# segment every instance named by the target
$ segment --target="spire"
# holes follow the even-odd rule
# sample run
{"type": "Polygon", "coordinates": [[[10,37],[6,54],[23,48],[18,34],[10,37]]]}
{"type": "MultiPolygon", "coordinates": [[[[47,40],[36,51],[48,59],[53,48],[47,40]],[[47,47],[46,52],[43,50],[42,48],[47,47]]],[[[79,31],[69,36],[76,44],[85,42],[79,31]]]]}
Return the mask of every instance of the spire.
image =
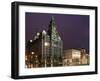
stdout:
{"type": "Polygon", "coordinates": [[[57,33],[55,20],[53,15],[51,18],[51,19],[48,30],[48,34],[50,35],[54,32],[56,32],[57,33]]]}
{"type": "Polygon", "coordinates": [[[51,26],[55,25],[55,20],[53,15],[51,18],[50,24],[51,26]]]}
{"type": "Polygon", "coordinates": [[[54,21],[54,16],[52,16],[51,19],[51,21],[54,21]]]}

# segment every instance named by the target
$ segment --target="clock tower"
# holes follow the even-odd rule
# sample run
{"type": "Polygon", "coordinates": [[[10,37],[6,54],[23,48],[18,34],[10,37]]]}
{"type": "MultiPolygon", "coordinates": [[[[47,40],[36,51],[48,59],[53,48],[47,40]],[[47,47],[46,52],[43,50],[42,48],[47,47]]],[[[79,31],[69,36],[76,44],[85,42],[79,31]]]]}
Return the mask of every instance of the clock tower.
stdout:
{"type": "Polygon", "coordinates": [[[63,46],[62,41],[60,37],[56,28],[56,24],[53,16],[52,17],[49,25],[48,34],[50,37],[50,54],[51,62],[51,66],[61,66],[62,64],[62,56],[63,52],[62,54],[63,50],[62,52],[63,46]]]}

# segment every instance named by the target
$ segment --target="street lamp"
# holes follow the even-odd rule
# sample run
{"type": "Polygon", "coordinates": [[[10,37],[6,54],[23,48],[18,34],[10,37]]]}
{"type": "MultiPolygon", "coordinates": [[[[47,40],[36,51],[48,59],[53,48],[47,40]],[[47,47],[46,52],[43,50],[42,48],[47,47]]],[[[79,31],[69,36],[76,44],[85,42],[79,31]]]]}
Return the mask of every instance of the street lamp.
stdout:
{"type": "Polygon", "coordinates": [[[47,65],[47,58],[46,53],[47,55],[46,49],[49,45],[49,43],[48,42],[44,42],[45,50],[45,68],[47,65]]]}
{"type": "Polygon", "coordinates": [[[47,42],[45,42],[44,45],[47,46],[50,44],[47,42]]]}
{"type": "Polygon", "coordinates": [[[32,40],[30,40],[30,43],[32,43],[32,40]]]}
{"type": "Polygon", "coordinates": [[[31,52],[32,55],[36,53],[32,52],[31,52]]]}

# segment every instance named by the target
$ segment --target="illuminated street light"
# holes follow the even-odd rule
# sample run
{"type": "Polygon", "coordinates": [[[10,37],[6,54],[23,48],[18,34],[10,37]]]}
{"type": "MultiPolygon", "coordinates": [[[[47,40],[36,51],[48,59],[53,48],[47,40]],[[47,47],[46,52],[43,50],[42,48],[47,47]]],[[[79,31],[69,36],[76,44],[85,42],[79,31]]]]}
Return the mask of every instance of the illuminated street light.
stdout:
{"type": "Polygon", "coordinates": [[[47,46],[50,44],[47,42],[45,42],[44,45],[47,46]]]}
{"type": "Polygon", "coordinates": [[[31,52],[31,54],[34,54],[34,52],[31,52]]]}
{"type": "Polygon", "coordinates": [[[37,35],[38,36],[41,34],[38,32],[37,35]]]}
{"type": "Polygon", "coordinates": [[[29,41],[32,43],[32,40],[29,41]]]}

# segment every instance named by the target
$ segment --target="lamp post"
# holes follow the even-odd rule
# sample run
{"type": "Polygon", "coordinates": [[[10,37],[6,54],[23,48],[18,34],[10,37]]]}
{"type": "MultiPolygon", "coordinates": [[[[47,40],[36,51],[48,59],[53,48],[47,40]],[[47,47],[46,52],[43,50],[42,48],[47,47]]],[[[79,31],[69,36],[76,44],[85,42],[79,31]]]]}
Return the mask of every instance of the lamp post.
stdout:
{"type": "Polygon", "coordinates": [[[45,49],[45,67],[47,67],[47,60],[46,49],[49,45],[49,43],[47,42],[44,43],[45,49]]]}
{"type": "Polygon", "coordinates": [[[31,53],[31,69],[34,65],[33,62],[34,58],[34,54],[36,53],[32,52],[31,53]]]}

